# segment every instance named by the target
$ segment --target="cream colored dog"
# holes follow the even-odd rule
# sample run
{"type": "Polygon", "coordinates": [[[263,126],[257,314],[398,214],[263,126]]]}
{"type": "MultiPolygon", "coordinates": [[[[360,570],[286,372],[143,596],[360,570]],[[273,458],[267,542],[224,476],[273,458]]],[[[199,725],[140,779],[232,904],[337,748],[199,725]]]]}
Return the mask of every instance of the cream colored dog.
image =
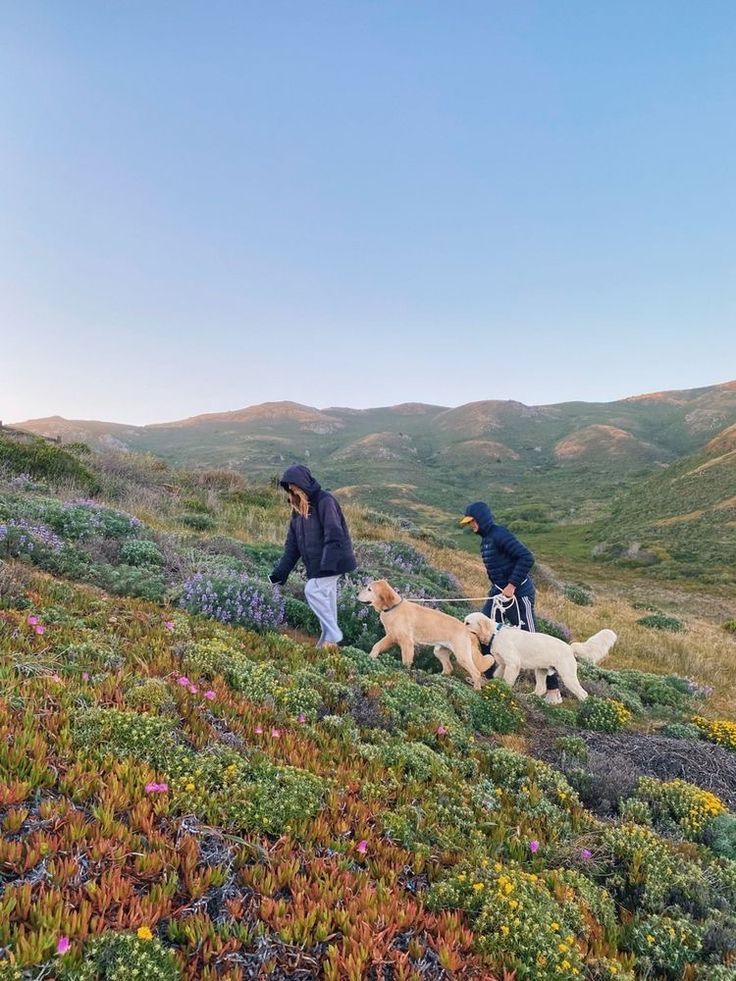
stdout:
{"type": "Polygon", "coordinates": [[[476,635],[482,644],[491,644],[491,653],[501,668],[494,677],[501,678],[512,688],[521,670],[528,669],[534,671],[536,680],[535,695],[545,696],[546,685],[545,679],[550,668],[554,669],[570,692],[582,701],[589,697],[578,681],[576,657],[595,664],[603,660],[618,639],[616,633],[609,629],[603,629],[583,643],[567,643],[555,637],[541,633],[524,631],[517,627],[500,624],[481,613],[477,612],[468,615],[463,623],[476,635]]]}
{"type": "Polygon", "coordinates": [[[472,678],[474,688],[478,689],[483,685],[482,672],[491,667],[494,662],[493,657],[481,654],[477,638],[456,618],[437,610],[425,608],[402,598],[385,579],[370,582],[358,595],[358,601],[365,603],[370,603],[380,615],[381,622],[386,633],[385,637],[373,646],[370,655],[375,658],[395,644],[401,648],[402,663],[409,668],[413,662],[415,644],[434,646],[434,653],[443,666],[442,674],[452,674],[451,652],[472,678]]]}

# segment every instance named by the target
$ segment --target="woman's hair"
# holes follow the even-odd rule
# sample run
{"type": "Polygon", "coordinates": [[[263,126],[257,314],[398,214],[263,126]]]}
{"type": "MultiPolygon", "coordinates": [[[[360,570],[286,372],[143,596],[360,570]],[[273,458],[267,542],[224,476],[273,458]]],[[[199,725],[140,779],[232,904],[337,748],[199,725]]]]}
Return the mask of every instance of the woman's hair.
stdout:
{"type": "Polygon", "coordinates": [[[306,492],[295,485],[290,484],[287,492],[292,510],[304,518],[309,518],[309,498],[306,492]]]}

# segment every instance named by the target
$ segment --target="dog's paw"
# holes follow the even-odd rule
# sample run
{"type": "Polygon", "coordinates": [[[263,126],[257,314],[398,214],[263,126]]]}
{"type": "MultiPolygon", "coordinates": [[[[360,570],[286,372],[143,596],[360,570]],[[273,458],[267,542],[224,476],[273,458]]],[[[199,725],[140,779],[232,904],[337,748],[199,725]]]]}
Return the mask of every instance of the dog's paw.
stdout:
{"type": "Polygon", "coordinates": [[[559,689],[551,689],[546,692],[545,696],[545,700],[547,704],[552,705],[562,705],[562,697],[559,689]]]}

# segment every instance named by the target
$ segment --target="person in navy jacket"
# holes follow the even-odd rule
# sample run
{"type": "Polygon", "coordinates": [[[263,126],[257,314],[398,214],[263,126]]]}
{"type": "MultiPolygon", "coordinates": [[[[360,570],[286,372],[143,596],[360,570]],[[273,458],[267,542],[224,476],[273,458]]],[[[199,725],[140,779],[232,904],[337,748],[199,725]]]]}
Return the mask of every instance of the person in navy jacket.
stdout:
{"type": "MultiPolygon", "coordinates": [[[[480,553],[492,585],[482,611],[487,616],[492,616],[494,597],[500,595],[509,600],[515,600],[505,606],[503,616],[508,622],[530,632],[536,632],[534,615],[535,587],[529,574],[534,562],[534,555],[507,527],[496,523],[488,505],[483,502],[474,502],[466,507],[461,525],[469,525],[475,534],[481,536],[480,553]]],[[[557,673],[553,672],[546,679],[547,692],[546,700],[554,704],[561,703],[557,673]]],[[[497,608],[496,618],[500,619],[501,615],[497,608]]],[[[491,677],[493,669],[485,673],[491,677]]]]}
{"type": "Polygon", "coordinates": [[[292,512],[283,554],[270,576],[271,582],[283,585],[299,560],[303,562],[306,572],[305,599],[320,622],[321,634],[316,646],[334,645],[342,641],[343,635],[337,621],[337,582],[340,574],[353,571],[357,566],[347,525],[339,504],[332,494],[322,489],[306,466],[295,465],[288,468],[282,476],[280,484],[288,494],[292,512]]]}

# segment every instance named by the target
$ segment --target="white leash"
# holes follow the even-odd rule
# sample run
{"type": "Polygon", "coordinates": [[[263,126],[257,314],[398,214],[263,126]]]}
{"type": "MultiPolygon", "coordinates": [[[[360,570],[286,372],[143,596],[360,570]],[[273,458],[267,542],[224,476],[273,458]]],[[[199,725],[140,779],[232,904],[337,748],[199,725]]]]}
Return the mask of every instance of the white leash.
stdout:
{"type": "MultiPolygon", "coordinates": [[[[491,620],[499,621],[498,613],[500,612],[500,623],[506,623],[506,612],[515,604],[518,623],[520,627],[523,622],[517,596],[506,597],[501,593],[497,593],[492,599],[491,620]]],[[[487,601],[489,597],[488,594],[480,597],[462,598],[455,599],[446,597],[428,598],[421,598],[404,597],[407,601],[415,603],[449,603],[453,604],[471,602],[487,601]]]]}

